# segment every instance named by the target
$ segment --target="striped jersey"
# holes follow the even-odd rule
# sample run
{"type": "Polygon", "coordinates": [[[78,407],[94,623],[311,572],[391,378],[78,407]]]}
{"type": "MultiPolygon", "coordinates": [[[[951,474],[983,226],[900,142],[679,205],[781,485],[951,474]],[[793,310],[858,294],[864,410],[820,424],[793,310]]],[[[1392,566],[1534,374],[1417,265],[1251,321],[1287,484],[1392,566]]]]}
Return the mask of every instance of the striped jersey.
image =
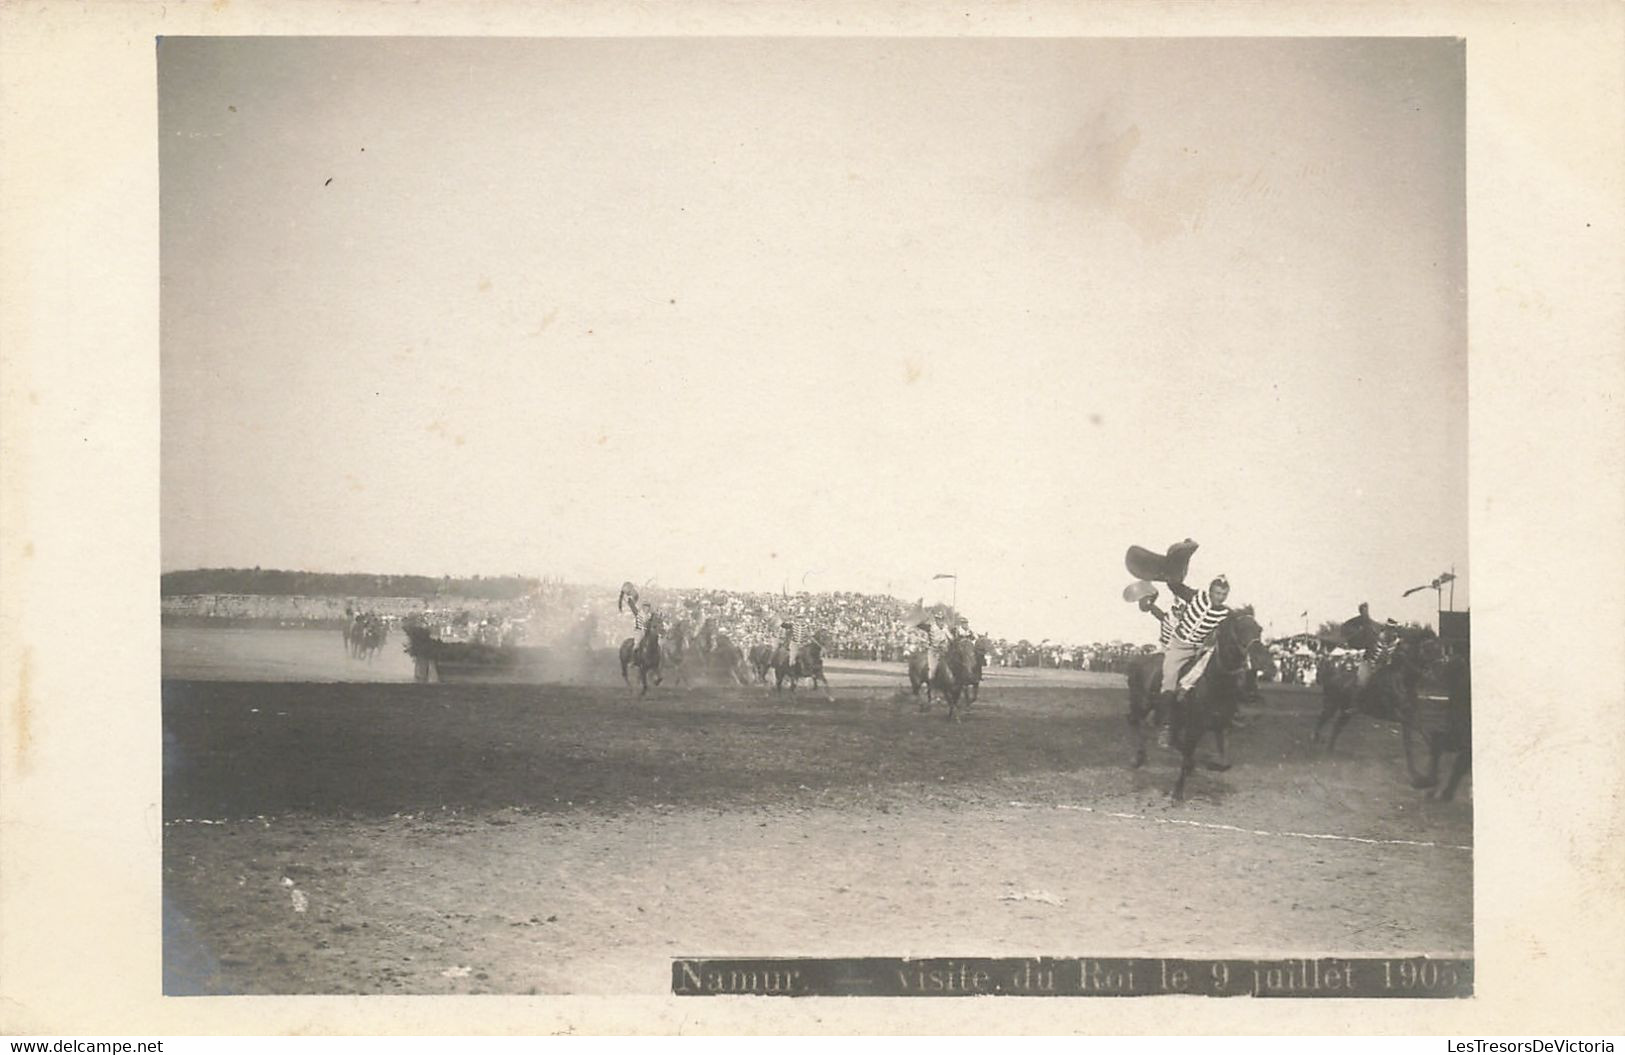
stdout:
{"type": "Polygon", "coordinates": [[[1229,607],[1214,602],[1206,589],[1198,592],[1189,600],[1171,636],[1185,644],[1201,645],[1230,613],[1229,607]]]}
{"type": "Polygon", "coordinates": [[[1175,604],[1171,611],[1165,614],[1160,622],[1159,637],[1159,643],[1164,646],[1168,644],[1185,611],[1186,606],[1182,604],[1175,604]]]}

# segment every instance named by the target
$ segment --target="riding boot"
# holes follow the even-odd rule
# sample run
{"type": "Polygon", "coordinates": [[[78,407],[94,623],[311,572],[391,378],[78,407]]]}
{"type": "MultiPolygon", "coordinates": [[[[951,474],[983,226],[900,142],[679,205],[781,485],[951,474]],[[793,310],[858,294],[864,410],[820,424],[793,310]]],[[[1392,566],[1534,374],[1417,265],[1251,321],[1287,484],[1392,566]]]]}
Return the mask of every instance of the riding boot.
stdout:
{"type": "Polygon", "coordinates": [[[1170,747],[1178,743],[1181,726],[1177,704],[1177,693],[1164,691],[1161,695],[1159,710],[1163,716],[1165,723],[1159,738],[1159,746],[1170,747]]]}

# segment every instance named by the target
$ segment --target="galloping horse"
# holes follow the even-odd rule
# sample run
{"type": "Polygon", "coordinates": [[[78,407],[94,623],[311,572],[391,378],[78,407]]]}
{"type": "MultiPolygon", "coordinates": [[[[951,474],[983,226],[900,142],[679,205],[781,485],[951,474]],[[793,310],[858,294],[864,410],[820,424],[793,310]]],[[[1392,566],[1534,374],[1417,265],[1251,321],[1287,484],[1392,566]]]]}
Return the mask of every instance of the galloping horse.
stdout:
{"type": "Polygon", "coordinates": [[[975,684],[977,660],[975,643],[966,637],[948,642],[933,677],[925,680],[924,675],[926,656],[922,653],[910,658],[911,682],[915,676],[917,664],[927,695],[920,705],[921,713],[929,710],[934,687],[948,703],[948,720],[958,721],[961,701],[967,709],[972,701],[970,693],[975,684]]]}
{"type": "MultiPolygon", "coordinates": [[[[1209,767],[1221,772],[1229,769],[1226,736],[1246,689],[1261,643],[1261,628],[1249,609],[1236,609],[1215,630],[1214,652],[1200,678],[1175,700],[1170,728],[1170,742],[1182,755],[1181,770],[1173,790],[1175,801],[1183,801],[1187,778],[1195,768],[1195,752],[1206,732],[1213,732],[1220,759],[1209,767]]],[[[1137,738],[1135,767],[1145,764],[1148,724],[1143,720],[1151,710],[1161,686],[1161,653],[1136,659],[1129,671],[1131,706],[1129,719],[1137,738]]]]}
{"type": "Polygon", "coordinates": [[[640,697],[647,693],[651,675],[656,686],[661,684],[662,651],[658,636],[658,622],[647,627],[640,639],[626,638],[620,645],[619,656],[623,678],[630,690],[629,667],[636,666],[640,673],[641,686],[640,697]]]}
{"type": "Polygon", "coordinates": [[[1324,701],[1312,738],[1313,742],[1319,743],[1326,725],[1331,722],[1331,730],[1326,742],[1328,755],[1332,752],[1339,734],[1357,710],[1377,718],[1399,718],[1412,703],[1421,678],[1440,655],[1437,640],[1431,633],[1414,642],[1400,641],[1389,663],[1372,673],[1362,689],[1355,671],[1339,667],[1327,660],[1322,660],[1317,672],[1317,680],[1321,685],[1324,701]]]}
{"type": "Polygon", "coordinates": [[[785,680],[789,681],[792,693],[796,690],[798,679],[809,678],[814,689],[822,681],[827,698],[829,694],[829,684],[824,674],[822,656],[823,644],[816,637],[799,649],[794,662],[790,661],[788,649],[782,643],[773,652],[772,665],[775,676],[775,691],[782,691],[785,680]]]}

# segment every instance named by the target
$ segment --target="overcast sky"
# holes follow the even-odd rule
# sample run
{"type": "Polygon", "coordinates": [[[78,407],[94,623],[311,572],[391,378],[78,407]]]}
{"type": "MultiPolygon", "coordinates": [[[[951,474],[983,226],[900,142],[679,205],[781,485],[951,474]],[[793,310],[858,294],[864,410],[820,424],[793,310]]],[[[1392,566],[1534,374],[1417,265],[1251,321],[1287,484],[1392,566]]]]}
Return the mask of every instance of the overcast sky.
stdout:
{"type": "Polygon", "coordinates": [[[163,565],[458,574],[555,574],[575,580],[762,589],[862,589],[933,598],[931,574],[958,572],[960,602],[983,630],[1036,639],[1150,639],[1152,622],[1122,601],[1125,547],[1198,539],[1193,578],[1222,572],[1276,633],[1350,614],[1365,599],[1378,617],[1431,618],[1434,594],[1398,595],[1455,564],[1468,599],[1463,48],[1449,40],[453,40],[165,38],[159,50],[162,203],[163,565]]]}

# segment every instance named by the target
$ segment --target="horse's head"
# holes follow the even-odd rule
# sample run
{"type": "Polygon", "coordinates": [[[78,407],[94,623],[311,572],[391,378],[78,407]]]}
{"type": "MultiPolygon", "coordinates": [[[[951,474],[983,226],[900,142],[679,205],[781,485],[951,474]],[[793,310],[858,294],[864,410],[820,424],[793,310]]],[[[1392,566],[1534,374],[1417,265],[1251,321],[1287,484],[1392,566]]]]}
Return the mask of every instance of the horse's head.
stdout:
{"type": "Polygon", "coordinates": [[[1217,656],[1226,673],[1240,677],[1252,671],[1270,668],[1268,654],[1261,641],[1262,632],[1251,608],[1241,608],[1232,611],[1220,625],[1216,634],[1217,656]]]}

